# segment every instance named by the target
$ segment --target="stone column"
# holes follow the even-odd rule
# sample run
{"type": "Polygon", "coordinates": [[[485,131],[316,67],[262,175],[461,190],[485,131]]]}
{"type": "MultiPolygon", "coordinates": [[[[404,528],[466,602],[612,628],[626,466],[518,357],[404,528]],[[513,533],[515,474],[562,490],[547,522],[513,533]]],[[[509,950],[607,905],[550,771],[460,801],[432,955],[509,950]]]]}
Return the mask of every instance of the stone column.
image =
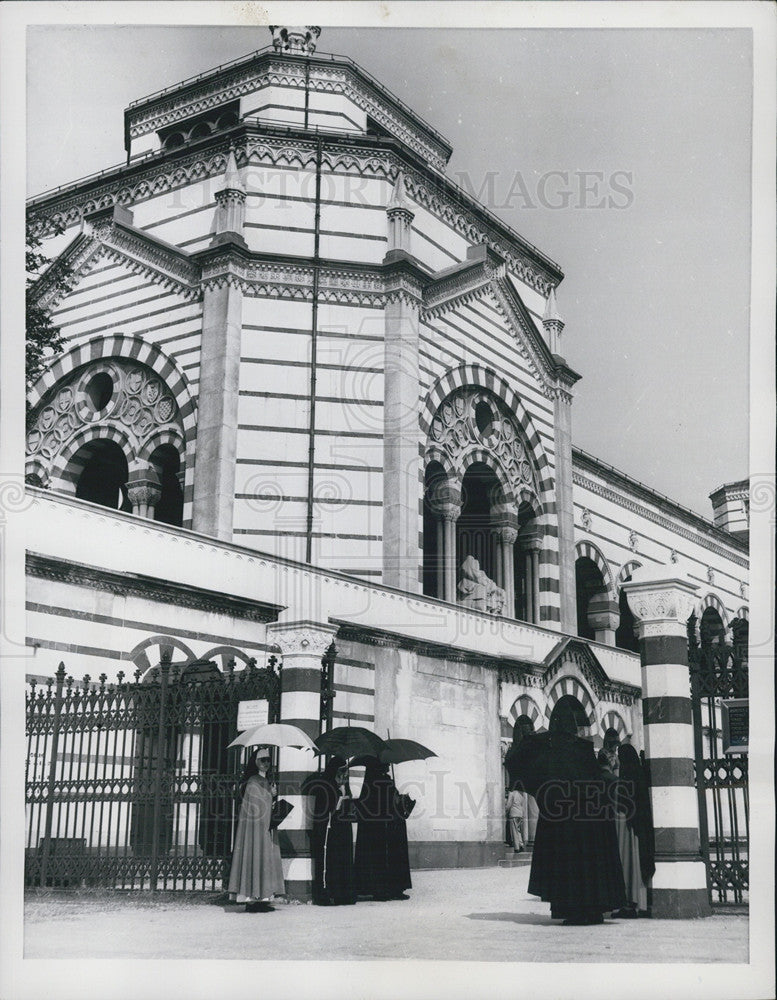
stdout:
{"type": "Polygon", "coordinates": [[[423,489],[421,477],[420,436],[418,421],[419,393],[419,313],[421,301],[421,286],[415,275],[416,269],[408,255],[398,250],[388,254],[384,262],[386,269],[386,288],[384,360],[383,519],[383,584],[417,594],[421,589],[420,572],[422,557],[419,541],[420,528],[419,503],[423,489]]]}
{"type": "Polygon", "coordinates": [[[656,849],[656,870],[653,880],[653,916],[657,918],[691,918],[711,915],[705,864],[700,852],[698,801],[694,778],[694,749],[686,625],[695,603],[698,586],[684,579],[668,576],[650,578],[651,571],[638,569],[630,582],[623,584],[630,607],[638,623],[642,669],[642,702],[645,748],[652,775],[652,801],[656,849]]]}
{"type": "Polygon", "coordinates": [[[436,595],[438,599],[444,599],[445,589],[445,521],[440,515],[435,522],[436,540],[436,564],[435,568],[436,582],[436,595]]]}
{"type": "Polygon", "coordinates": [[[226,540],[232,540],[242,321],[242,294],[239,272],[239,261],[247,249],[243,234],[246,193],[236,165],[234,150],[229,150],[223,188],[214,194],[217,204],[216,231],[211,242],[211,254],[203,260],[203,306],[197,429],[193,490],[192,529],[226,540]]]}
{"type": "Polygon", "coordinates": [[[132,506],[132,514],[153,520],[156,506],[161,498],[161,485],[156,471],[150,467],[144,470],[135,470],[130,474],[127,485],[128,497],[132,506]]]}
{"type": "MultiPolygon", "coordinates": [[[[282,653],[280,720],[298,726],[314,740],[320,733],[321,684],[322,658],[334,640],[337,629],[333,626],[302,620],[290,622],[275,622],[267,626],[268,641],[277,645],[282,653]]],[[[300,795],[300,785],[306,775],[317,768],[318,758],[309,750],[282,748],[279,754],[278,794],[294,806],[278,834],[284,859],[284,874],[288,895],[305,900],[311,897],[312,873],[309,838],[310,810],[306,796],[300,795]]]]}
{"type": "Polygon", "coordinates": [[[230,274],[212,278],[204,287],[200,376],[193,495],[193,530],[227,540],[232,538],[242,319],[242,292],[238,283],[232,281],[230,274]]]}
{"type": "Polygon", "coordinates": [[[592,595],[588,605],[587,616],[589,625],[594,629],[596,642],[615,646],[615,635],[619,622],[619,607],[617,602],[611,600],[607,592],[603,592],[592,595]]]}
{"type": "Polygon", "coordinates": [[[505,616],[511,618],[515,618],[515,583],[514,560],[514,546],[518,536],[517,529],[511,526],[504,526],[498,529],[498,533],[501,570],[502,574],[499,583],[506,593],[505,616]]]}
{"type": "Polygon", "coordinates": [[[457,559],[457,541],[456,532],[457,522],[461,512],[461,508],[458,504],[448,503],[440,510],[443,523],[444,543],[443,547],[444,567],[444,590],[443,599],[454,604],[457,600],[456,589],[457,559]]]}

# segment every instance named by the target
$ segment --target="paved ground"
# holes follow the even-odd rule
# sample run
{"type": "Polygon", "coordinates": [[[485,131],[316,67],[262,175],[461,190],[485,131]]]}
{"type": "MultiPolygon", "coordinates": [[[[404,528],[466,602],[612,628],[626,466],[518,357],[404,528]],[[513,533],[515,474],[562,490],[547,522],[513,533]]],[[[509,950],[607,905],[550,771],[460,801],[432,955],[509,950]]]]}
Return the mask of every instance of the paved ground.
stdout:
{"type": "Polygon", "coordinates": [[[25,958],[326,959],[407,959],[509,962],[592,962],[735,963],[748,961],[748,917],[723,915],[695,921],[634,920],[611,921],[597,927],[564,927],[549,919],[549,907],[527,893],[529,867],[414,872],[410,900],[381,903],[366,901],[351,907],[320,908],[307,905],[280,905],[268,914],[231,913],[201,898],[162,898],[114,893],[28,895],[25,907],[25,958]]]}

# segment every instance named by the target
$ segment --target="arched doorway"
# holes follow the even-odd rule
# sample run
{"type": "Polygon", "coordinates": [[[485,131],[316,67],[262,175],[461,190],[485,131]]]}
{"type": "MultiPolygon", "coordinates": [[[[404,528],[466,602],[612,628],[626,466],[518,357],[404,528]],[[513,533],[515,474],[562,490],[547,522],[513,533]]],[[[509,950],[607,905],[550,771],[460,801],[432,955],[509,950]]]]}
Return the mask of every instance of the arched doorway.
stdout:
{"type": "Polygon", "coordinates": [[[720,614],[716,608],[712,606],[707,606],[703,612],[699,624],[699,634],[702,645],[715,644],[723,644],[725,641],[725,636],[726,628],[720,614]]]}
{"type": "Polygon", "coordinates": [[[76,483],[76,497],[113,509],[131,512],[132,508],[127,494],[128,464],[123,451],[115,441],[104,439],[96,439],[84,444],[71,459],[71,467],[82,467],[76,483]]]}
{"type": "Polygon", "coordinates": [[[583,705],[578,698],[573,695],[565,694],[560,697],[554,706],[549,719],[549,729],[552,730],[558,722],[559,716],[571,712],[578,729],[583,728],[589,729],[590,721],[583,705]]]}

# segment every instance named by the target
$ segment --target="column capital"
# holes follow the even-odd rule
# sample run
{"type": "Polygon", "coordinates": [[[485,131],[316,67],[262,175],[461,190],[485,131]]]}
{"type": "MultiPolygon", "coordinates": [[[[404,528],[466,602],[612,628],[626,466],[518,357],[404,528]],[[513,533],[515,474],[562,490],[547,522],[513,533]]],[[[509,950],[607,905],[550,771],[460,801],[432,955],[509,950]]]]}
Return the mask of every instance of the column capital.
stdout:
{"type": "Polygon", "coordinates": [[[664,636],[686,637],[687,621],[694,609],[699,586],[688,579],[672,575],[655,575],[657,571],[637,569],[631,580],[623,585],[631,611],[637,620],[638,634],[640,639],[664,636]]]}
{"type": "Polygon", "coordinates": [[[461,514],[461,505],[449,502],[439,505],[438,511],[439,517],[444,521],[453,522],[453,523],[457,522],[461,514]]]}
{"type": "Polygon", "coordinates": [[[334,640],[338,631],[337,626],[305,620],[299,620],[290,622],[275,622],[268,624],[267,629],[268,640],[278,646],[285,657],[291,655],[313,657],[320,659],[326,652],[334,640]]]}
{"type": "Polygon", "coordinates": [[[510,525],[503,525],[496,528],[499,539],[509,545],[514,545],[518,537],[518,529],[510,525]]]}
{"type": "Polygon", "coordinates": [[[533,551],[539,551],[542,546],[542,538],[543,532],[536,524],[531,527],[522,529],[519,533],[521,549],[528,552],[533,551]]]}

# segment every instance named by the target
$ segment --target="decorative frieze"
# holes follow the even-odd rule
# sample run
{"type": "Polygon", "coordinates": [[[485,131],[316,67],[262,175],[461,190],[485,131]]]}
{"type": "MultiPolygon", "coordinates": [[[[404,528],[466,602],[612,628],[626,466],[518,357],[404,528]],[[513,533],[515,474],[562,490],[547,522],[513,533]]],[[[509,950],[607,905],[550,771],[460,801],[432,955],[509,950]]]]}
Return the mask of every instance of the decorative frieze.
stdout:
{"type": "Polygon", "coordinates": [[[740,566],[748,567],[748,559],[716,543],[699,532],[672,521],[667,517],[642,505],[624,493],[620,493],[577,472],[573,472],[573,483],[633,513],[665,528],[669,531],[710,551],[740,566]]]}
{"type": "Polygon", "coordinates": [[[281,606],[256,601],[251,601],[189,586],[184,586],[160,579],[148,577],[137,578],[125,573],[117,573],[95,567],[77,564],[39,555],[27,553],[26,570],[28,575],[71,585],[75,587],[110,593],[121,597],[129,596],[239,619],[262,623],[276,620],[281,606]]]}

